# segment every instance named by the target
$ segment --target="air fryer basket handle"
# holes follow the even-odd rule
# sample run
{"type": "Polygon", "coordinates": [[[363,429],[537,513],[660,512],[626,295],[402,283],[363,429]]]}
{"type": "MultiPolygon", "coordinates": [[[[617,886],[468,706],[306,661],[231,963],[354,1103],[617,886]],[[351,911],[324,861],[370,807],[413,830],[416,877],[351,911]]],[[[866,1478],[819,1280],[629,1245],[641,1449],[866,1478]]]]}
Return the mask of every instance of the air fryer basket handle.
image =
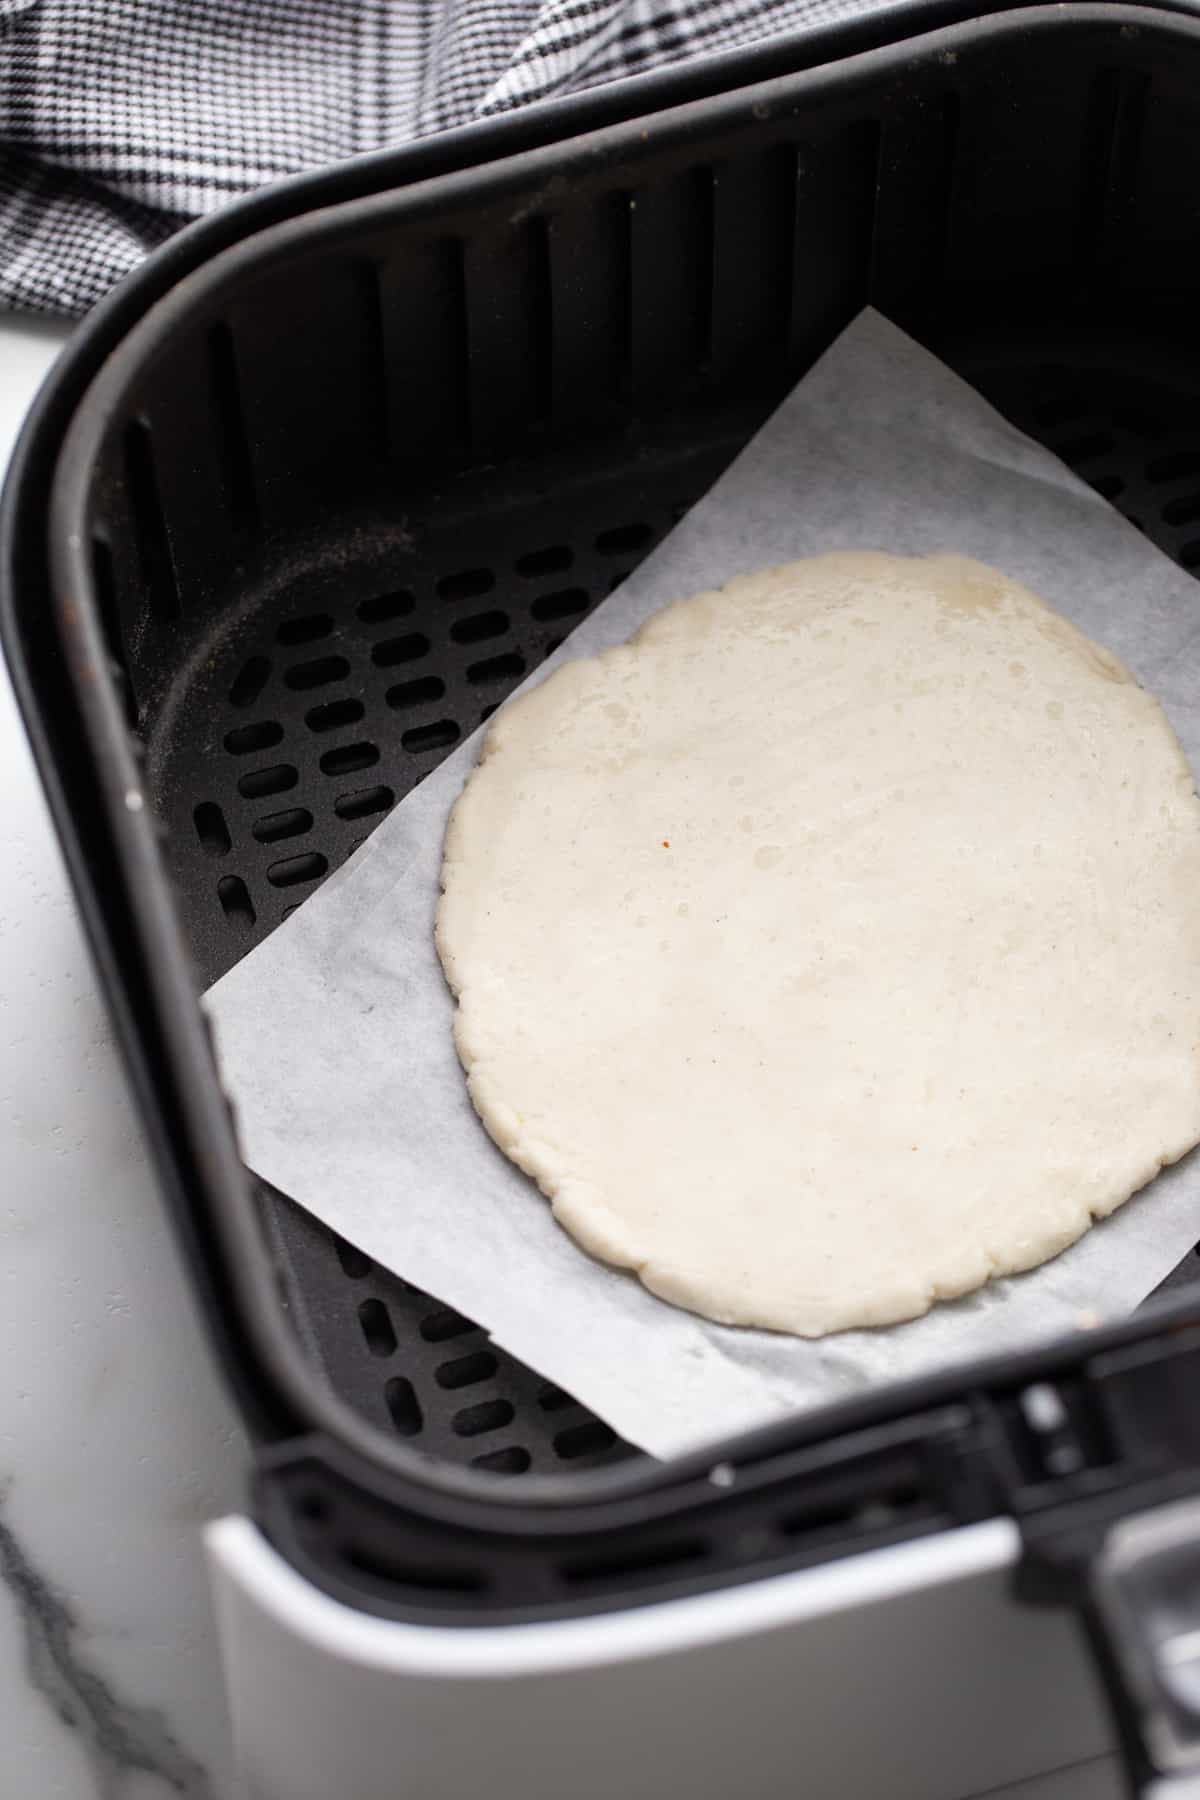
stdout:
{"type": "Polygon", "coordinates": [[[1200,1497],[1189,1496],[1127,1516],[1109,1527],[1084,1575],[1079,1602],[1089,1642],[1113,1710],[1132,1794],[1139,1800],[1200,1800],[1200,1497]]]}

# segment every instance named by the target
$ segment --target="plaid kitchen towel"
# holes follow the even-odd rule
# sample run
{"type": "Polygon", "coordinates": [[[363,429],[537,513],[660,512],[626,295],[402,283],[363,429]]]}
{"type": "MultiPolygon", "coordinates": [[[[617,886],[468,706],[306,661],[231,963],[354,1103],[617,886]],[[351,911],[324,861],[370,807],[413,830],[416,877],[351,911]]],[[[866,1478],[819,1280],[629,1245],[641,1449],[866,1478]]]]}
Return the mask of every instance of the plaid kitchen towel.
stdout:
{"type": "Polygon", "coordinates": [[[171,231],[239,194],[287,174],[703,53],[830,21],[864,9],[873,0],[0,0],[0,307],[80,314],[171,231]]]}

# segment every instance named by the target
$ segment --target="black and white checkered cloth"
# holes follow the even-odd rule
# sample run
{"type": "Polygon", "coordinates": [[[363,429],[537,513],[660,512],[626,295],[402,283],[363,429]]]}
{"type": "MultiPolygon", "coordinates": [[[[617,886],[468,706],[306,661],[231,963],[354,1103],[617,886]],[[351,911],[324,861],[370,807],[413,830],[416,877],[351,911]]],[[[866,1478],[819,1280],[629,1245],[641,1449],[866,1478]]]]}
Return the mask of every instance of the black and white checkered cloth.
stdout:
{"type": "Polygon", "coordinates": [[[297,171],[674,61],[835,19],[871,0],[0,0],[0,306],[70,315],[84,311],[173,229],[244,191],[297,171]]]}

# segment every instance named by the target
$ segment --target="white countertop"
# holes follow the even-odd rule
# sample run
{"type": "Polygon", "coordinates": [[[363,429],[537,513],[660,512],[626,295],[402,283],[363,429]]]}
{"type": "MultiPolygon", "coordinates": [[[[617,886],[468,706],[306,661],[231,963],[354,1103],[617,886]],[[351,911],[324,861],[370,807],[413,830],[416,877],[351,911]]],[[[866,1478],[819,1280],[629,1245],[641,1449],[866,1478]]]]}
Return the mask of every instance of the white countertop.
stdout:
{"type": "MultiPolygon", "coordinates": [[[[0,745],[5,819],[0,877],[0,1478],[0,1791],[6,1800],[223,1800],[230,1790],[229,1755],[201,1555],[199,1524],[238,1503],[245,1454],[233,1408],[219,1389],[144,1151],[7,675],[0,664],[0,745]]],[[[6,463],[24,413],[66,334],[61,327],[0,319],[0,462],[6,463]]]]}

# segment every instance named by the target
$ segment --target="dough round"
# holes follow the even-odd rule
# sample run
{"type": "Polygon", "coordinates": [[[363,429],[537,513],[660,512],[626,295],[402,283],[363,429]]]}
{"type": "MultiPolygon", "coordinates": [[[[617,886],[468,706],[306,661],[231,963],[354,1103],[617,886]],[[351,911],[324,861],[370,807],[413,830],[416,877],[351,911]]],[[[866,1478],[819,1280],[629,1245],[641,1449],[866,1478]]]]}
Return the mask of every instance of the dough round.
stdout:
{"type": "Polygon", "coordinates": [[[767,570],[665,608],[626,645],[565,666],[498,714],[447,829],[437,944],[457,1005],[456,1040],[474,1105],[499,1147],[549,1195],[557,1218],[588,1252],[635,1272],[653,1293],[719,1321],[808,1335],[897,1321],[1055,1255],[1200,1139],[1200,805],[1183,751],[1161,709],[1115,658],[1011,579],[966,558],[843,553],[767,570]]]}

